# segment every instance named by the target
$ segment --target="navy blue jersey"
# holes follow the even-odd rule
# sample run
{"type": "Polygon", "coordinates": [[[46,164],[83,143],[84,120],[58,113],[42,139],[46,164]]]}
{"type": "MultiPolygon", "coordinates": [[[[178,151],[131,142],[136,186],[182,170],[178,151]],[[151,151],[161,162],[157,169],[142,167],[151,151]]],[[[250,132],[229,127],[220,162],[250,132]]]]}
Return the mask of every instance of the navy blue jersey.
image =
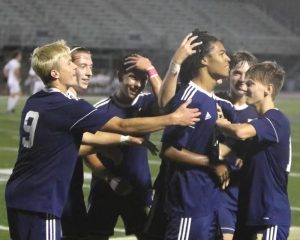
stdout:
{"type": "MultiPolygon", "coordinates": [[[[148,164],[147,149],[139,146],[133,146],[123,145],[114,147],[113,151],[115,155],[115,159],[111,159],[111,154],[108,158],[99,152],[100,157],[104,165],[112,171],[116,175],[130,182],[140,194],[143,201],[146,201],[151,185],[151,179],[149,166],[148,164]],[[116,153],[120,151],[120,155],[116,153]]],[[[153,94],[147,93],[140,93],[130,105],[123,104],[114,96],[110,97],[99,102],[94,105],[97,108],[102,112],[123,118],[143,117],[152,115],[152,110],[155,100],[153,94]]],[[[97,178],[93,178],[93,181],[97,181],[97,178]]],[[[148,135],[144,136],[148,138],[148,135]]]]}
{"type": "Polygon", "coordinates": [[[31,211],[35,212],[48,213],[60,217],[65,203],[70,182],[78,154],[78,149],[82,138],[82,134],[87,131],[94,132],[102,127],[112,116],[108,114],[103,114],[88,103],[83,100],[72,100],[55,88],[47,91],[41,91],[35,94],[28,99],[23,109],[20,127],[20,140],[18,156],[13,172],[6,186],[6,199],[7,207],[31,211]]]}
{"type": "Polygon", "coordinates": [[[242,169],[240,191],[240,208],[242,219],[248,225],[290,225],[290,207],[288,199],[287,190],[288,175],[291,165],[291,136],[289,120],[278,109],[271,109],[258,118],[250,122],[256,130],[256,137],[252,140],[250,149],[248,148],[246,159],[242,169]]]}
{"type": "MultiPolygon", "coordinates": [[[[169,215],[182,216],[205,216],[211,213],[217,207],[218,201],[219,188],[214,181],[210,171],[206,168],[197,167],[169,161],[169,177],[167,189],[166,210],[169,215]]],[[[220,101],[221,105],[228,105],[228,112],[233,112],[232,104],[227,101],[225,102],[221,99],[216,100],[215,95],[205,91],[191,81],[188,85],[178,91],[173,100],[172,109],[174,110],[182,103],[191,98],[192,102],[188,107],[195,108],[199,108],[201,113],[199,122],[194,126],[186,127],[176,126],[172,126],[165,129],[162,139],[163,145],[170,145],[179,149],[184,148],[193,152],[210,156],[212,151],[214,151],[212,144],[217,116],[216,102],[220,101]]],[[[165,158],[164,160],[169,160],[165,158]]]]}
{"type": "MultiPolygon", "coordinates": [[[[231,167],[230,185],[222,194],[226,200],[224,203],[230,210],[237,211],[237,207],[239,187],[240,177],[239,178],[240,173],[239,169],[235,166],[235,162],[237,158],[238,157],[244,160],[245,158],[246,153],[249,146],[248,141],[233,141],[235,142],[234,146],[236,154],[227,160],[231,167]]],[[[238,123],[248,123],[257,118],[257,114],[255,108],[246,104],[245,104],[241,106],[234,106],[234,107],[236,114],[236,119],[238,123]]]]}

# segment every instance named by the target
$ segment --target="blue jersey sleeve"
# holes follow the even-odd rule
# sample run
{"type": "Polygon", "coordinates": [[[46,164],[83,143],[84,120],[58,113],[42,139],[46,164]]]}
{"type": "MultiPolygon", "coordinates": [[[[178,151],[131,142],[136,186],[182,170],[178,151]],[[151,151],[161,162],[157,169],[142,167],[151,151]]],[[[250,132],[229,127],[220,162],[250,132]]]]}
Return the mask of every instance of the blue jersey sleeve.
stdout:
{"type": "Polygon", "coordinates": [[[251,125],[255,128],[258,141],[261,142],[265,141],[272,142],[279,142],[278,131],[277,127],[278,129],[280,126],[280,121],[277,121],[280,119],[269,118],[268,116],[264,116],[250,122],[251,125]]]}
{"type": "Polygon", "coordinates": [[[78,132],[91,132],[93,133],[100,129],[113,117],[112,115],[108,113],[104,113],[99,110],[95,108],[84,100],[79,100],[77,105],[81,105],[75,108],[75,110],[69,112],[72,116],[73,121],[74,121],[70,128],[71,131],[78,132]]]}

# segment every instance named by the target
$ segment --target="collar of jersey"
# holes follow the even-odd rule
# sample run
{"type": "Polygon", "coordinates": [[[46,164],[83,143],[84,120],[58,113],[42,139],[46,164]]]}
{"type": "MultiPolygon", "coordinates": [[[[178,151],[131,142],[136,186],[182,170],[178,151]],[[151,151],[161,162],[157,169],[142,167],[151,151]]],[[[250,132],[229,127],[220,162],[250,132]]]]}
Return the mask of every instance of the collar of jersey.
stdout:
{"type": "Polygon", "coordinates": [[[235,110],[240,111],[245,109],[249,106],[246,104],[242,104],[244,105],[233,105],[235,110]]]}
{"type": "Polygon", "coordinates": [[[120,101],[116,96],[116,94],[113,94],[111,97],[115,104],[120,107],[124,108],[128,108],[132,106],[134,101],[128,104],[121,103],[120,101]]]}
{"type": "Polygon", "coordinates": [[[57,92],[61,93],[67,97],[68,97],[68,96],[57,88],[44,88],[43,90],[46,92],[52,93],[53,92],[57,92]]]}
{"type": "Polygon", "coordinates": [[[194,83],[195,82],[190,81],[189,84],[190,85],[197,89],[199,91],[205,94],[210,97],[214,97],[212,96],[214,95],[212,91],[211,93],[205,90],[199,86],[194,83]]]}

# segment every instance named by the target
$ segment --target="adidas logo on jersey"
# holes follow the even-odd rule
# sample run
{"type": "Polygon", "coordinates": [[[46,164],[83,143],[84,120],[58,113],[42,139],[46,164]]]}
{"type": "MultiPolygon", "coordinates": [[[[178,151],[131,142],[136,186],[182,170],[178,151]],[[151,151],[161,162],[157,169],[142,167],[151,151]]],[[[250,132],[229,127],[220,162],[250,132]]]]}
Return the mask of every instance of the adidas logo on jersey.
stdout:
{"type": "Polygon", "coordinates": [[[205,120],[207,120],[211,118],[211,116],[209,112],[207,112],[205,116],[205,120]]]}

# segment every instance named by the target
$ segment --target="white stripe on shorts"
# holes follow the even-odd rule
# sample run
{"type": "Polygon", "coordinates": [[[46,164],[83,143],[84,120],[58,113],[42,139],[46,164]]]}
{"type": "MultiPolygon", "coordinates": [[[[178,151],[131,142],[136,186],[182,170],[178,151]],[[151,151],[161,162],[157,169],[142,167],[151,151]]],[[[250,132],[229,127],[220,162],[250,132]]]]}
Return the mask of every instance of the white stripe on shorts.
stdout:
{"type": "Polygon", "coordinates": [[[53,215],[47,214],[46,219],[46,240],[56,240],[56,219],[52,216],[53,215]]]}
{"type": "Polygon", "coordinates": [[[180,225],[179,229],[178,240],[188,240],[190,231],[191,222],[191,218],[181,218],[180,225]]]}
{"type": "Polygon", "coordinates": [[[277,238],[277,234],[278,226],[276,225],[274,226],[270,226],[272,227],[267,228],[266,235],[266,240],[276,240],[277,238]]]}

